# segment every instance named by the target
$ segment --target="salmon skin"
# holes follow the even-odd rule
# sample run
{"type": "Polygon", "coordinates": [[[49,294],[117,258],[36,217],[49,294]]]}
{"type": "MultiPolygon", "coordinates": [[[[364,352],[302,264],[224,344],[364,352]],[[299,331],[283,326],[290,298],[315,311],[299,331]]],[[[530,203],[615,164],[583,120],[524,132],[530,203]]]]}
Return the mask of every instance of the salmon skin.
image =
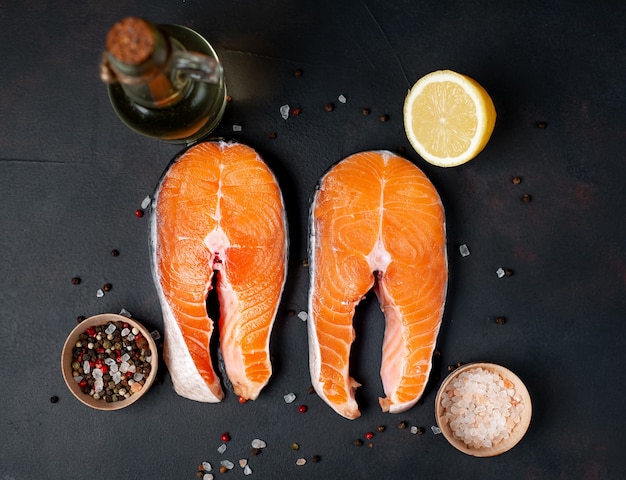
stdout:
{"type": "Polygon", "coordinates": [[[286,279],[288,250],[287,224],[283,199],[277,180],[262,159],[252,148],[238,143],[204,142],[192,146],[172,162],[159,184],[152,202],[151,242],[153,275],[163,314],[164,328],[164,357],[176,392],[183,397],[202,402],[220,402],[224,395],[220,379],[212,365],[210,346],[214,323],[207,313],[206,302],[210,290],[215,286],[220,307],[219,320],[220,347],[226,373],[236,395],[254,401],[273,373],[269,352],[270,335],[286,279]]]}
{"type": "Polygon", "coordinates": [[[349,374],[349,355],[355,334],[352,322],[357,304],[373,288],[385,317],[385,331],[382,348],[381,375],[385,397],[378,400],[383,411],[394,413],[404,412],[413,406],[423,394],[432,365],[432,358],[443,315],[448,274],[444,209],[436,189],[420,169],[407,160],[386,151],[366,151],[349,156],[334,166],[321,178],[311,204],[309,228],[309,257],[310,278],[308,331],[310,372],[313,386],[320,397],[338,413],[349,420],[361,416],[355,398],[355,389],[360,385],[349,374]]]}

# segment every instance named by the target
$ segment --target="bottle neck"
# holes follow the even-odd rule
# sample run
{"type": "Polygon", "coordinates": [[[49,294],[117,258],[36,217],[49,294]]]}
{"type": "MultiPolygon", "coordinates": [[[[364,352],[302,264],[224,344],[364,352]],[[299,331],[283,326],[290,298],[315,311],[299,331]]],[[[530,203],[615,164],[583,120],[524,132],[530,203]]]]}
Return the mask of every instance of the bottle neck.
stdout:
{"type": "Polygon", "coordinates": [[[157,27],[141,19],[128,18],[121,21],[112,28],[107,37],[107,48],[103,55],[102,76],[106,82],[118,82],[131,101],[148,108],[163,108],[173,105],[185,96],[193,81],[172,67],[171,59],[175,52],[185,50],[178,41],[168,36],[157,27]]]}

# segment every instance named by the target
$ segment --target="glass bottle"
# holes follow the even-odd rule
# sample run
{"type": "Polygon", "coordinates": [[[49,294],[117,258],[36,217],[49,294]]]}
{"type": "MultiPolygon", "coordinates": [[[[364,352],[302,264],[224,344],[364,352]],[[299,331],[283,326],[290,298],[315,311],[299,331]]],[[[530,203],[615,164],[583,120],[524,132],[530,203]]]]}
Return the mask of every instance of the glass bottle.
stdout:
{"type": "Polygon", "coordinates": [[[223,69],[215,52],[209,43],[195,31],[179,25],[154,25],[142,18],[128,17],[115,24],[108,32],[101,65],[101,78],[107,85],[110,101],[117,114],[128,127],[142,135],[174,143],[193,143],[211,132],[221,121],[226,105],[226,91],[223,69]]]}

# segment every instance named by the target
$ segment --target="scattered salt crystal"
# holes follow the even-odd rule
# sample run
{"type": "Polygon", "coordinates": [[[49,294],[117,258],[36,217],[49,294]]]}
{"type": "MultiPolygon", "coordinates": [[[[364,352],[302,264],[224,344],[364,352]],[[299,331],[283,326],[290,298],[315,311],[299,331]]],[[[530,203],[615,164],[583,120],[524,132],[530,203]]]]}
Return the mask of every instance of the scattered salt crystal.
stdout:
{"type": "Polygon", "coordinates": [[[126,338],[129,341],[133,341],[135,339],[135,335],[131,333],[129,333],[126,338]]]}
{"type": "Polygon", "coordinates": [[[129,361],[131,357],[130,354],[126,353],[121,357],[123,363],[124,362],[128,362],[128,359],[129,361]]]}
{"type": "Polygon", "coordinates": [[[103,373],[101,369],[96,367],[96,368],[93,369],[92,374],[93,378],[96,379],[102,379],[103,375],[103,373]]]}
{"type": "Polygon", "coordinates": [[[468,246],[465,244],[463,244],[459,246],[459,251],[461,255],[461,256],[466,257],[470,255],[470,252],[468,246]]]}
{"type": "Polygon", "coordinates": [[[306,321],[308,318],[308,313],[304,311],[300,311],[297,315],[299,319],[303,320],[301,321],[306,321]]]}
{"type": "Polygon", "coordinates": [[[202,462],[202,467],[204,471],[209,472],[212,470],[212,465],[208,462],[204,461],[206,462],[202,462]]]}
{"type": "Polygon", "coordinates": [[[144,377],[145,376],[141,373],[134,373],[133,378],[133,380],[137,382],[141,381],[144,377]]]}
{"type": "MultiPolygon", "coordinates": [[[[118,367],[117,363],[114,363],[110,366],[109,370],[111,374],[119,372],[119,365],[118,367]]],[[[116,361],[114,360],[113,360],[114,362],[116,361]]]]}
{"type": "Polygon", "coordinates": [[[496,273],[499,279],[505,276],[505,270],[502,268],[498,268],[498,271],[497,269],[496,273]]]}
{"type": "Polygon", "coordinates": [[[247,465],[244,467],[243,474],[247,476],[252,474],[253,473],[252,470],[249,465],[247,465]]]}
{"type": "Polygon", "coordinates": [[[116,385],[120,383],[121,381],[121,374],[118,370],[111,375],[113,381],[116,385]]]}
{"type": "Polygon", "coordinates": [[[234,124],[232,127],[232,130],[235,132],[240,132],[242,131],[242,127],[243,126],[234,124]]]}
{"type": "Polygon", "coordinates": [[[218,452],[218,453],[222,454],[226,451],[227,447],[227,446],[224,442],[223,444],[219,446],[217,450],[218,452]]]}
{"type": "Polygon", "coordinates": [[[104,384],[102,379],[101,379],[94,381],[94,388],[95,392],[102,392],[104,389],[104,384]]]}
{"type": "Polygon", "coordinates": [[[287,104],[280,106],[280,113],[283,119],[287,120],[290,110],[290,106],[287,104]]]}
{"type": "Polygon", "coordinates": [[[418,432],[419,431],[417,426],[412,426],[410,429],[410,433],[413,434],[417,434],[418,432]]]}
{"type": "Polygon", "coordinates": [[[122,309],[119,313],[119,314],[128,318],[131,318],[132,315],[131,314],[129,311],[123,308],[122,309]]]}
{"type": "Polygon", "coordinates": [[[229,470],[231,470],[233,467],[234,469],[234,463],[228,460],[222,460],[220,463],[221,466],[223,466],[229,470]]]}
{"type": "Polygon", "coordinates": [[[159,340],[161,337],[160,333],[156,330],[153,330],[150,334],[154,341],[155,340],[159,340]]]}
{"type": "Polygon", "coordinates": [[[131,364],[128,369],[128,372],[135,373],[136,371],[136,365],[132,364],[131,364]]]}
{"type": "Polygon", "coordinates": [[[266,447],[266,442],[260,439],[254,439],[251,443],[251,445],[254,449],[255,448],[261,449],[266,447]]]}
{"type": "Polygon", "coordinates": [[[91,369],[89,362],[90,361],[85,360],[83,363],[83,370],[85,374],[86,374],[90,373],[91,369]]]}
{"type": "Polygon", "coordinates": [[[214,475],[210,473],[207,473],[203,475],[202,480],[214,480],[214,475]]]}
{"type": "Polygon", "coordinates": [[[73,377],[76,382],[79,383],[83,380],[83,376],[78,375],[78,376],[73,377]]]}
{"type": "Polygon", "coordinates": [[[130,366],[131,365],[127,362],[124,362],[123,360],[119,366],[119,371],[122,373],[127,373],[130,366]]]}
{"type": "Polygon", "coordinates": [[[149,195],[145,197],[141,203],[141,208],[144,209],[145,209],[150,205],[151,201],[151,197],[149,195]]]}
{"type": "Polygon", "coordinates": [[[114,332],[116,329],[116,328],[115,324],[111,323],[110,323],[105,330],[105,333],[108,335],[114,333],[114,332]]]}
{"type": "Polygon", "coordinates": [[[338,98],[339,102],[345,104],[347,100],[345,96],[342,94],[338,96],[338,98]]]}
{"type": "Polygon", "coordinates": [[[247,465],[247,459],[240,459],[239,462],[240,467],[243,468],[247,465]]]}
{"type": "Polygon", "coordinates": [[[291,403],[296,400],[296,395],[293,393],[289,393],[285,395],[284,396],[284,400],[287,404],[291,403]]]}
{"type": "Polygon", "coordinates": [[[96,293],[97,298],[102,298],[104,295],[104,291],[102,289],[98,289],[96,293]]]}
{"type": "Polygon", "coordinates": [[[123,328],[121,332],[121,335],[124,337],[128,336],[130,332],[130,329],[128,328],[123,328]]]}
{"type": "Polygon", "coordinates": [[[432,427],[431,425],[431,429],[433,433],[433,434],[437,435],[441,433],[441,429],[437,426],[433,425],[432,427]]]}
{"type": "Polygon", "coordinates": [[[304,458],[298,458],[296,461],[296,465],[301,466],[302,466],[306,464],[306,459],[304,458]]]}

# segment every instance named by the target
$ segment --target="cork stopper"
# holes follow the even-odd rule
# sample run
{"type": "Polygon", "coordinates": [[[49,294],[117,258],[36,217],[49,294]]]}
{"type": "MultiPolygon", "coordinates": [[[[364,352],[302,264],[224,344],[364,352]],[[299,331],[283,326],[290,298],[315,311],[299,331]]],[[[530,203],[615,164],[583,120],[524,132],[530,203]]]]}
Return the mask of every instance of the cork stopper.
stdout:
{"type": "Polygon", "coordinates": [[[120,62],[129,65],[139,65],[147,60],[153,53],[155,46],[155,42],[153,32],[149,23],[142,19],[134,17],[127,17],[113,25],[107,34],[106,43],[107,50],[120,62]]]}

